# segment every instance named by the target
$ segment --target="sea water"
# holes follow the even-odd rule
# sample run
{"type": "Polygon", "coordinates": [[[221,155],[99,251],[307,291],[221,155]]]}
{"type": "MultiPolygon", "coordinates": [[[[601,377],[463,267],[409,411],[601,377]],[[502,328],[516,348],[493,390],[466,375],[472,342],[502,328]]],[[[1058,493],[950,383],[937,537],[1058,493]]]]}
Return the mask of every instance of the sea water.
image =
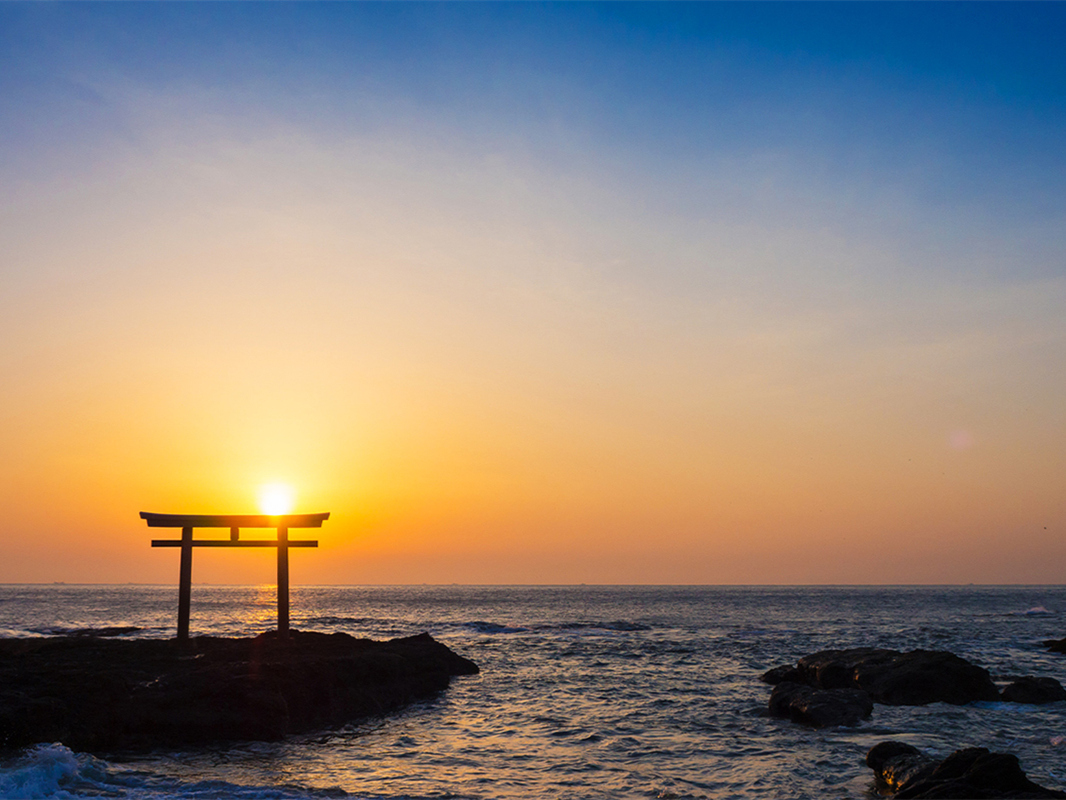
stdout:
{"type": "MultiPolygon", "coordinates": [[[[387,638],[425,632],[481,665],[481,675],[456,678],[446,692],[395,713],[278,742],[89,756],[52,742],[6,756],[0,768],[0,798],[287,798],[472,798],[859,798],[873,796],[872,772],[862,762],[869,747],[888,739],[906,741],[938,757],[969,745],[1016,753],[1032,780],[1066,789],[1066,702],[1035,706],[995,703],[914,707],[876,706],[872,718],[856,727],[813,730],[764,715],[770,688],[758,679],[765,670],[819,649],[861,647],[946,649],[988,669],[997,681],[1020,675],[1050,676],[1066,683],[1066,656],[1047,653],[1040,640],[1066,636],[1066,587],[406,587],[304,587],[292,589],[293,628],[387,638]]],[[[89,628],[128,627],[139,637],[173,637],[176,609],[175,586],[0,586],[0,636],[49,636],[89,628]]],[[[274,625],[274,587],[193,586],[192,633],[246,637],[274,625]]]]}

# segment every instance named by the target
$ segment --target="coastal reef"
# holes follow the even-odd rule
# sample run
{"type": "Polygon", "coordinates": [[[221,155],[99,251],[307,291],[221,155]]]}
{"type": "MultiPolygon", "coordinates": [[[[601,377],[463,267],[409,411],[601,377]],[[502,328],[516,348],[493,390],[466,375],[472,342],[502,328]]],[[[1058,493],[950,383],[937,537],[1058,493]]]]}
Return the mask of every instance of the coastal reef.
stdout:
{"type": "Polygon", "coordinates": [[[775,686],[769,702],[769,715],[816,727],[853,725],[870,716],[874,703],[889,705],[922,705],[939,702],[961,705],[977,701],[998,701],[1037,704],[1066,699],[1066,691],[1056,679],[1027,676],[1014,679],[1001,693],[987,671],[949,652],[920,650],[906,652],[873,648],[821,651],[801,658],[796,665],[783,665],[770,670],[762,676],[762,680],[775,686]]]}
{"type": "Polygon", "coordinates": [[[789,666],[779,667],[766,673],[762,680],[776,685],[786,680],[823,689],[854,688],[867,692],[874,702],[890,705],[922,705],[935,702],[944,702],[960,705],[979,700],[998,700],[999,693],[988,672],[949,652],[918,650],[903,652],[887,649],[858,648],[845,650],[825,650],[801,658],[795,667],[789,666]]]}
{"type": "Polygon", "coordinates": [[[104,752],[238,740],[276,740],[290,734],[336,726],[396,709],[447,688],[452,676],[476,674],[478,667],[425,634],[382,642],[354,638],[350,635],[292,631],[286,640],[271,631],[252,638],[195,637],[182,647],[176,640],[106,639],[88,636],[0,640],[0,748],[17,748],[42,742],[60,742],[77,751],[104,752]]]}
{"type": "Polygon", "coordinates": [[[941,761],[926,755],[911,745],[895,741],[885,741],[873,747],[866,756],[866,763],[874,772],[880,789],[901,800],[905,798],[1066,798],[1066,792],[1048,789],[1030,781],[1020,767],[1017,757],[1011,754],[995,753],[983,748],[969,748],[957,750],[941,761]]]}

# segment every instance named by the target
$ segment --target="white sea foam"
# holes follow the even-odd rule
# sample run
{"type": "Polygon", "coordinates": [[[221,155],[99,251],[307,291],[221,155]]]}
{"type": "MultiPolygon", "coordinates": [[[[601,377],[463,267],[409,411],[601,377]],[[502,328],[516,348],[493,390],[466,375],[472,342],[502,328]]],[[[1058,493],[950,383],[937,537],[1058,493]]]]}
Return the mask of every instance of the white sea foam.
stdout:
{"type": "Polygon", "coordinates": [[[132,800],[307,800],[351,796],[338,789],[308,790],[297,787],[242,786],[219,780],[183,782],[170,777],[155,775],[149,772],[123,769],[87,754],[75,753],[60,743],[31,747],[20,757],[0,767],[0,798],[7,800],[80,800],[87,798],[111,797],[132,800]]]}
{"type": "Polygon", "coordinates": [[[0,796],[14,800],[26,798],[70,798],[86,796],[82,792],[89,791],[96,796],[109,793],[106,784],[107,772],[91,756],[79,756],[61,744],[41,744],[30,749],[20,758],[0,769],[0,796]]]}
{"type": "Polygon", "coordinates": [[[1041,605],[1039,605],[1022,611],[1007,612],[1009,616],[1050,616],[1056,613],[1041,605]]]}

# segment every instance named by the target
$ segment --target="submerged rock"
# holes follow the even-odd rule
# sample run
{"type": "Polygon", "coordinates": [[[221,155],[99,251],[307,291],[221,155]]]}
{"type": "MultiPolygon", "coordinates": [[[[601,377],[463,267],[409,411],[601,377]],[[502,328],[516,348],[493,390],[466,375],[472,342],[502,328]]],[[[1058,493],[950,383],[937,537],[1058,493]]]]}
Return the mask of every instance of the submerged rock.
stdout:
{"type": "Polygon", "coordinates": [[[73,749],[93,752],[205,743],[226,740],[276,740],[288,734],[339,725],[396,708],[446,688],[451,676],[478,673],[478,667],[425,634],[381,643],[345,635],[292,631],[287,641],[272,632],[244,639],[196,637],[184,649],[174,640],[120,640],[91,637],[0,640],[0,747],[13,748],[58,740],[73,749]]]}
{"type": "Polygon", "coordinates": [[[781,682],[775,687],[769,702],[769,712],[772,716],[790,719],[795,722],[817,727],[852,726],[869,717],[873,709],[873,702],[865,691],[847,688],[819,689],[792,682],[781,682]]]}
{"type": "Polygon", "coordinates": [[[859,648],[821,651],[801,658],[795,667],[787,665],[773,669],[763,675],[763,680],[772,684],[786,680],[821,689],[862,689],[876,702],[888,705],[922,705],[935,702],[944,702],[960,705],[979,700],[999,700],[999,694],[987,671],[949,652],[918,650],[903,652],[888,649],[859,648]]]}
{"type": "Polygon", "coordinates": [[[993,753],[984,748],[968,748],[955,751],[941,762],[931,758],[912,746],[901,742],[889,741],[878,744],[867,753],[866,762],[874,771],[880,787],[896,798],[1019,798],[1066,798],[1066,792],[1048,789],[1029,780],[1021,769],[1017,757],[1011,754],[993,753]]]}
{"type": "Polygon", "coordinates": [[[1066,700],[1066,689],[1055,679],[1048,677],[1039,677],[1025,676],[1014,680],[1002,690],[1001,697],[1002,701],[1029,704],[1044,704],[1058,701],[1066,700]]]}

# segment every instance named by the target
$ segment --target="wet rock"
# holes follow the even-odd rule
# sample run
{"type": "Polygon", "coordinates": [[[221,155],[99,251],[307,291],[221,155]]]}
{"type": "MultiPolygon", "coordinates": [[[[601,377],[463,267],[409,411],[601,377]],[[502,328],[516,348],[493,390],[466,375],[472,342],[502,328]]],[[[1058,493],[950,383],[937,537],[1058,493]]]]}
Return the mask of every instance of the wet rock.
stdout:
{"type": "Polygon", "coordinates": [[[887,741],[874,746],[866,755],[866,763],[874,772],[880,786],[892,793],[897,793],[906,783],[916,784],[926,779],[936,768],[940,762],[905,743],[893,741],[887,741]]]}
{"type": "Polygon", "coordinates": [[[1044,704],[1058,701],[1066,700],[1066,689],[1055,679],[1048,677],[1038,677],[1027,676],[1015,679],[1001,692],[1001,699],[1006,702],[1030,704],[1044,704]]]}
{"type": "Polygon", "coordinates": [[[999,700],[999,694],[987,671],[949,652],[918,650],[903,652],[888,649],[858,648],[857,649],[821,651],[801,658],[792,672],[787,672],[792,667],[778,667],[762,676],[764,681],[773,682],[788,674],[788,680],[821,689],[852,688],[865,690],[875,702],[890,705],[922,705],[934,702],[944,702],[960,705],[979,700],[999,700]]]}
{"type": "Polygon", "coordinates": [[[868,694],[862,690],[845,688],[821,689],[786,681],[777,684],[769,700],[769,712],[771,716],[790,719],[795,722],[819,728],[845,725],[852,726],[869,717],[873,709],[873,703],[868,694]]]}
{"type": "Polygon", "coordinates": [[[773,685],[788,681],[796,683],[801,683],[805,682],[804,674],[796,667],[792,665],[783,665],[772,669],[763,674],[761,678],[764,682],[773,685]]]}
{"type": "Polygon", "coordinates": [[[1066,792],[1048,789],[1029,780],[1021,769],[1017,757],[1011,754],[993,753],[984,748],[969,748],[956,751],[942,761],[934,760],[908,744],[890,741],[878,744],[867,753],[866,762],[874,771],[879,787],[900,800],[909,798],[1066,798],[1066,792]]]}
{"type": "Polygon", "coordinates": [[[95,752],[207,743],[225,740],[276,740],[288,734],[342,725],[353,720],[386,712],[446,688],[451,676],[477,673],[478,667],[425,634],[383,642],[357,639],[343,633],[329,634],[292,631],[287,641],[272,632],[245,639],[198,637],[182,648],[173,640],[123,640],[82,637],[0,640],[0,747],[13,748],[57,740],[76,750],[95,752]]]}
{"type": "Polygon", "coordinates": [[[1046,640],[1041,643],[1048,649],[1053,652],[1066,653],[1066,638],[1058,640],[1046,640]]]}

